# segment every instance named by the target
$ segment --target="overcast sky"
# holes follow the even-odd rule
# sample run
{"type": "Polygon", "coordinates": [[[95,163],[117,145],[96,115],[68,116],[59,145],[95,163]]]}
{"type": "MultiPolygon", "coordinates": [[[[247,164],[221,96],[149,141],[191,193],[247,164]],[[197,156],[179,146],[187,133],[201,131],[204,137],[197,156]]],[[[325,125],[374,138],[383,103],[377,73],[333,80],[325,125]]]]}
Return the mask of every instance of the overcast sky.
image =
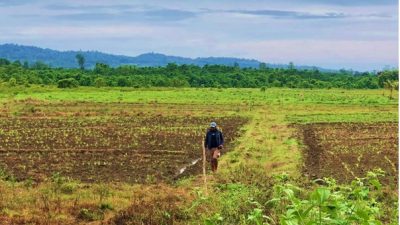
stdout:
{"type": "Polygon", "coordinates": [[[299,65],[314,65],[329,68],[350,68],[358,70],[366,70],[381,69],[386,66],[397,67],[398,57],[398,0],[222,0],[165,0],[161,1],[153,0],[140,1],[116,0],[109,1],[97,0],[80,1],[76,0],[0,0],[0,43],[13,43],[43,47],[61,50],[96,50],[111,53],[133,56],[148,52],[154,52],[189,57],[223,56],[245,58],[252,58],[270,63],[287,63],[291,61],[299,65]]]}

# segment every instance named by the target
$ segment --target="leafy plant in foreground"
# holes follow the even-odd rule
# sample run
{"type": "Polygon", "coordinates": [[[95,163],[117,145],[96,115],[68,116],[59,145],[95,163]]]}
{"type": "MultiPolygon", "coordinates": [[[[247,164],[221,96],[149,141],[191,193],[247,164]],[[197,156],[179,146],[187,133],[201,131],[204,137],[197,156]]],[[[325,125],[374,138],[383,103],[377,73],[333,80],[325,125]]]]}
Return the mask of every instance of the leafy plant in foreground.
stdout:
{"type": "MultiPolygon", "coordinates": [[[[371,194],[372,190],[380,190],[381,186],[378,177],[382,175],[382,171],[378,170],[373,172],[369,172],[365,178],[358,178],[349,185],[337,185],[333,179],[324,179],[325,186],[319,186],[309,193],[302,197],[303,192],[300,188],[284,182],[278,183],[274,188],[274,198],[268,202],[274,207],[279,219],[279,224],[287,225],[302,224],[382,224],[379,220],[381,210],[380,205],[371,194]]],[[[277,224],[275,221],[273,224],[277,224]]]]}
{"type": "Polygon", "coordinates": [[[276,182],[273,187],[273,191],[271,199],[267,202],[263,202],[259,199],[253,200],[250,195],[239,194],[238,190],[247,190],[248,186],[233,184],[227,185],[224,191],[219,194],[222,196],[220,211],[205,219],[204,224],[244,224],[267,225],[331,225],[335,224],[348,225],[356,224],[365,225],[379,225],[387,222],[387,218],[382,215],[388,209],[382,208],[386,205],[382,202],[382,186],[379,180],[383,175],[383,171],[379,169],[367,173],[366,177],[362,178],[357,178],[349,184],[338,184],[334,179],[330,178],[318,179],[309,184],[305,187],[295,186],[286,174],[275,176],[276,182]],[[231,212],[235,212],[236,216],[231,212]]]}

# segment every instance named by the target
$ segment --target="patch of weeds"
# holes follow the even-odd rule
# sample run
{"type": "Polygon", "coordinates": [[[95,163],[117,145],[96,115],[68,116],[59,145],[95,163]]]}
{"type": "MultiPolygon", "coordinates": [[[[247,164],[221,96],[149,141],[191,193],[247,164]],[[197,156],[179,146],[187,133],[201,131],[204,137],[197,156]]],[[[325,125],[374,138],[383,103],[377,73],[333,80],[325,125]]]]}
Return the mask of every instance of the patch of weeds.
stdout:
{"type": "Polygon", "coordinates": [[[100,220],[104,219],[104,215],[103,211],[99,210],[95,210],[86,208],[84,208],[80,210],[78,215],[78,219],[86,221],[93,221],[100,220]]]}
{"type": "Polygon", "coordinates": [[[61,193],[66,194],[72,194],[77,190],[78,186],[78,184],[74,182],[69,182],[62,184],[60,188],[61,193]]]}
{"type": "Polygon", "coordinates": [[[109,203],[101,203],[99,207],[100,209],[104,211],[107,210],[113,210],[114,209],[112,205],[109,203]]]}

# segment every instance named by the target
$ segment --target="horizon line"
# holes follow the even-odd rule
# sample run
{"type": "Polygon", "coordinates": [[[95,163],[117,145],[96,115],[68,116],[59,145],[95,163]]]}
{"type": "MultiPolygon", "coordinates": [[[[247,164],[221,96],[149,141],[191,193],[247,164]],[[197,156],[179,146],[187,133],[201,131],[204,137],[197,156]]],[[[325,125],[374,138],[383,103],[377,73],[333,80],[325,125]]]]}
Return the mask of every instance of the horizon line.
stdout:
{"type": "MultiPolygon", "coordinates": [[[[142,55],[151,54],[155,54],[162,55],[167,57],[171,57],[184,58],[194,60],[198,59],[217,58],[224,59],[222,58],[229,59],[236,59],[241,60],[256,61],[259,63],[264,63],[268,65],[287,66],[291,63],[293,63],[295,67],[314,67],[317,69],[329,70],[336,71],[343,70],[357,72],[369,72],[380,71],[375,69],[371,70],[357,70],[353,68],[348,68],[344,67],[335,69],[316,65],[312,65],[298,64],[292,61],[285,63],[277,63],[265,62],[258,59],[252,58],[242,58],[231,56],[202,56],[192,57],[188,56],[174,55],[158,52],[150,51],[138,54],[139,55],[129,55],[117,53],[108,52],[97,50],[81,50],[83,49],[77,50],[65,50],[53,48],[39,46],[30,44],[23,44],[8,42],[0,43],[0,45],[11,45],[23,47],[30,47],[60,52],[77,52],[98,53],[115,56],[128,57],[134,58],[142,55]]],[[[387,66],[391,69],[398,69],[400,65],[388,65],[383,66],[381,70],[385,70],[387,66]]],[[[125,64],[120,64],[123,65],[125,64]]]]}

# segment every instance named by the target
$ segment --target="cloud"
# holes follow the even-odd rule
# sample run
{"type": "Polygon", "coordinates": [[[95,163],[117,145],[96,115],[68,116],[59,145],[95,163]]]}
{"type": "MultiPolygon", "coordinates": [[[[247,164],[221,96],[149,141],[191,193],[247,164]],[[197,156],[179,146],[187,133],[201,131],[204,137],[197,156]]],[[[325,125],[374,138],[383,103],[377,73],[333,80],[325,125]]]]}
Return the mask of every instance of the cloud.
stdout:
{"type": "Polygon", "coordinates": [[[57,3],[59,4],[49,4],[43,7],[46,9],[58,11],[69,10],[77,11],[88,10],[94,11],[103,10],[124,10],[128,9],[137,8],[137,5],[124,4],[104,5],[92,5],[94,4],[88,5],[73,5],[63,4],[57,3]]]}
{"type": "Polygon", "coordinates": [[[259,16],[267,16],[276,19],[336,19],[351,18],[351,17],[355,18],[368,17],[385,18],[389,18],[392,16],[388,14],[376,14],[378,13],[370,14],[348,14],[340,12],[329,12],[317,13],[309,12],[291,11],[277,10],[265,9],[260,10],[225,10],[220,12],[222,12],[239,14],[259,16]]]}
{"type": "MultiPolygon", "coordinates": [[[[346,4],[351,5],[346,2],[353,2],[351,6],[359,4],[377,4],[381,1],[388,4],[391,3],[397,4],[392,0],[357,0],[353,1],[343,0],[289,0],[288,2],[302,7],[294,9],[291,7],[279,7],[273,6],[267,7],[265,3],[258,0],[249,0],[249,2],[254,4],[259,1],[259,5],[256,9],[253,5],[243,6],[241,0],[231,4],[216,4],[212,2],[213,7],[209,8],[202,8],[201,5],[207,5],[211,6],[207,0],[203,4],[194,4],[191,0],[183,3],[172,0],[170,4],[158,3],[156,0],[129,4],[125,1],[114,0],[117,1],[113,3],[102,1],[87,1],[72,5],[73,1],[60,1],[57,3],[46,4],[46,2],[42,5],[42,9],[48,10],[48,17],[65,21],[104,21],[108,20],[125,22],[134,21],[163,22],[170,22],[181,21],[202,16],[207,16],[213,14],[236,15],[245,15],[261,17],[266,17],[274,19],[311,20],[357,18],[387,18],[394,17],[393,12],[378,12],[371,11],[364,12],[353,7],[337,8],[333,7],[329,10],[326,6],[321,8],[307,7],[303,5],[324,4],[341,5],[346,4]],[[285,8],[285,10],[280,10],[280,8],[285,8]]],[[[28,0],[21,0],[25,2],[28,0]]]]}
{"type": "MultiPolygon", "coordinates": [[[[95,8],[104,9],[109,11],[96,10],[91,9],[83,12],[64,13],[59,15],[54,15],[53,17],[66,20],[88,20],[99,21],[110,20],[133,21],[131,20],[140,21],[149,21],[164,22],[179,21],[197,17],[198,16],[208,14],[221,14],[219,13],[236,14],[259,16],[264,16],[276,19],[297,19],[301,20],[322,19],[333,19],[356,18],[389,18],[393,16],[381,13],[363,14],[349,14],[341,12],[325,12],[319,13],[309,12],[291,11],[267,9],[255,10],[216,10],[204,9],[197,11],[177,9],[161,8],[157,9],[153,8],[141,9],[136,9],[132,6],[127,7],[121,6],[108,7],[102,6],[95,6],[95,8]],[[116,11],[110,11],[112,9],[116,11]]],[[[77,9],[74,6],[73,9],[77,9]]],[[[85,8],[80,8],[81,10],[85,8]]]]}
{"type": "Polygon", "coordinates": [[[89,49],[131,55],[152,51],[192,57],[203,56],[228,56],[254,58],[270,62],[285,63],[292,61],[299,64],[322,65],[339,68],[343,66],[358,68],[371,68],[375,65],[397,64],[398,21],[397,2],[393,0],[289,0],[285,1],[267,0],[220,0],[216,1],[176,0],[165,1],[161,0],[112,0],[88,0],[84,1],[70,0],[17,0],[0,0],[0,41],[42,46],[61,49],[89,49]]]}
{"type": "Polygon", "coordinates": [[[142,10],[123,10],[115,12],[92,12],[70,13],[66,13],[52,16],[53,18],[67,20],[80,21],[84,20],[85,21],[91,20],[92,21],[117,20],[123,22],[136,21],[149,21],[164,22],[179,21],[196,17],[198,13],[190,11],[173,9],[153,9],[144,11],[142,10]]]}
{"type": "Polygon", "coordinates": [[[335,13],[333,12],[318,14],[306,12],[288,11],[276,10],[272,10],[267,9],[263,10],[230,10],[225,12],[243,14],[261,16],[269,16],[278,19],[283,18],[304,19],[331,19],[342,18],[349,17],[343,13],[335,13]]]}
{"type": "Polygon", "coordinates": [[[143,13],[146,18],[153,20],[162,20],[166,19],[171,21],[172,20],[176,20],[174,21],[181,20],[182,20],[195,17],[199,14],[198,13],[190,11],[173,9],[161,9],[159,10],[153,10],[147,11],[143,13]]]}

